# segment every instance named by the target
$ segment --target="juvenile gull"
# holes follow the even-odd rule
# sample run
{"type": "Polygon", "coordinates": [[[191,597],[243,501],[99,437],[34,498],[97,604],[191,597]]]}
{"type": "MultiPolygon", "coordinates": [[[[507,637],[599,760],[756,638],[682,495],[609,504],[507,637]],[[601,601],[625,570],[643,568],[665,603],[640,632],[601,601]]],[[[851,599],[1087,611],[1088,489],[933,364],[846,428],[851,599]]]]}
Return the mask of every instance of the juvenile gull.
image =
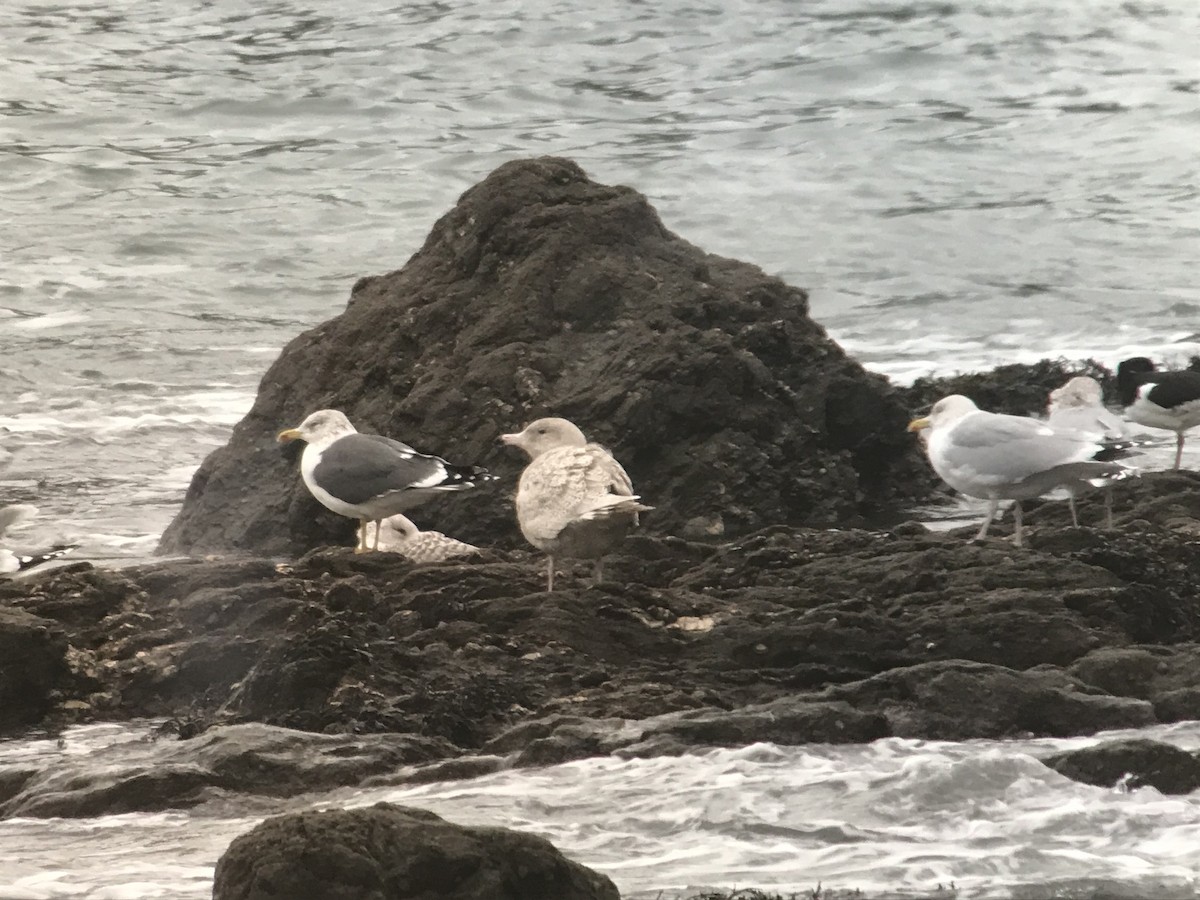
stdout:
{"type": "MultiPolygon", "coordinates": [[[[307,442],[301,461],[302,478],[312,495],[329,510],[360,521],[357,552],[367,552],[367,524],[415,507],[440,493],[470,489],[480,483],[497,479],[482,467],[454,465],[439,457],[422,453],[403,443],[379,435],[359,433],[344,414],[337,410],[325,409],[311,413],[298,427],[281,431],[276,438],[281,442],[303,440],[307,442]]],[[[379,532],[377,527],[374,549],[378,549],[379,532]]]]}
{"type": "Polygon", "coordinates": [[[395,514],[377,524],[376,544],[379,550],[397,553],[415,562],[433,562],[477,554],[479,548],[436,531],[420,531],[414,523],[402,514],[395,514]]]}
{"type": "MultiPolygon", "coordinates": [[[[1113,446],[1117,442],[1124,442],[1128,437],[1128,430],[1124,421],[1104,406],[1102,388],[1096,379],[1086,376],[1077,376],[1051,392],[1048,399],[1047,424],[1058,431],[1075,431],[1097,442],[1113,446]]],[[[1107,527],[1112,527],[1112,494],[1111,485],[1105,485],[1105,510],[1107,527]]],[[[1076,489],[1067,488],[1068,502],[1073,524],[1079,526],[1075,502],[1076,489]]]]}
{"type": "Polygon", "coordinates": [[[1146,357],[1136,357],[1120,362],[1117,371],[1117,382],[1119,398],[1129,419],[1144,426],[1174,431],[1176,435],[1176,451],[1174,470],[1180,468],[1184,443],[1184,432],[1200,423],[1200,372],[1187,370],[1161,372],[1156,370],[1153,362],[1146,357]]]}
{"type": "Polygon", "coordinates": [[[638,524],[638,513],[653,508],[640,503],[627,472],[603,446],[588,442],[578,427],[563,418],[542,418],[531,423],[520,433],[501,435],[502,442],[521,449],[531,458],[520,479],[515,502],[518,522],[523,534],[532,545],[548,554],[547,591],[554,590],[554,556],[595,559],[595,582],[602,580],[602,557],[620,542],[630,527],[638,524]]]}
{"type": "Polygon", "coordinates": [[[972,400],[962,395],[952,395],[937,401],[928,417],[915,419],[907,426],[910,432],[930,429],[925,451],[935,472],[953,488],[965,494],[990,501],[987,515],[975,539],[985,539],[1001,499],[1014,499],[1014,544],[1023,546],[1021,500],[1040,496],[1059,488],[1077,488],[1084,483],[1099,484],[1127,477],[1135,472],[1120,463],[1097,461],[1096,457],[1107,453],[1107,447],[1076,432],[1059,432],[1044,423],[1027,417],[996,414],[979,410],[972,400]]]}

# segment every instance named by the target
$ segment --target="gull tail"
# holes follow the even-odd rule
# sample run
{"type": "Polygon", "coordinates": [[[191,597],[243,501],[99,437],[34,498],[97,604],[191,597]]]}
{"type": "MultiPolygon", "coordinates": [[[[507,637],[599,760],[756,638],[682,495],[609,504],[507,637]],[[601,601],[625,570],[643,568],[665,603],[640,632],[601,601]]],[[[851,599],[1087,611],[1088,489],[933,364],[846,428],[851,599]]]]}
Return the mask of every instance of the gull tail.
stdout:
{"type": "Polygon", "coordinates": [[[13,574],[25,571],[62,557],[77,549],[78,545],[57,545],[51,549],[35,554],[19,554],[9,551],[0,549],[0,573],[7,574],[13,574]]]}
{"type": "Polygon", "coordinates": [[[489,473],[485,467],[470,465],[457,465],[445,463],[442,466],[442,480],[435,484],[426,484],[420,485],[434,490],[451,491],[466,490],[488,482],[498,481],[500,477],[489,473]]]}
{"type": "Polygon", "coordinates": [[[645,505],[639,502],[640,495],[626,495],[608,494],[591,501],[588,509],[578,517],[583,520],[593,520],[609,518],[620,515],[631,515],[636,523],[638,513],[653,510],[654,507],[645,505]]]}

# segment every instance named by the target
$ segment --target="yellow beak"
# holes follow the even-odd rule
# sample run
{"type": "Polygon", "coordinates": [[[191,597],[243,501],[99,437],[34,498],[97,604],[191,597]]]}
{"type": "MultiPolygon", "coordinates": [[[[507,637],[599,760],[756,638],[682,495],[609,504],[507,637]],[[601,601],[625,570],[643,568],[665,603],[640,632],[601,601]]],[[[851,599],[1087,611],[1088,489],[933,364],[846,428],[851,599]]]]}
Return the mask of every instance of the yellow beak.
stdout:
{"type": "Polygon", "coordinates": [[[302,439],[302,435],[298,429],[293,428],[284,430],[278,433],[277,437],[277,441],[281,443],[291,442],[290,441],[302,439]]]}
{"type": "Polygon", "coordinates": [[[906,430],[910,433],[915,433],[930,427],[931,423],[928,417],[923,417],[912,420],[908,425],[906,430]]]}

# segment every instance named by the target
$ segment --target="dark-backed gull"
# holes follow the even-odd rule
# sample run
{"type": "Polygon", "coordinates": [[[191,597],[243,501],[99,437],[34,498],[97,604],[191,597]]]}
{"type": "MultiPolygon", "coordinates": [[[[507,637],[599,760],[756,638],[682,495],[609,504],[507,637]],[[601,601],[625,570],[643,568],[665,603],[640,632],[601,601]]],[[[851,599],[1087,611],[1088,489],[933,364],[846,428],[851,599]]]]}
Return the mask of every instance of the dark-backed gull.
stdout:
{"type": "Polygon", "coordinates": [[[1191,370],[1157,371],[1153,362],[1146,357],[1136,357],[1120,362],[1117,371],[1118,398],[1125,408],[1125,415],[1132,421],[1145,426],[1176,432],[1176,451],[1174,469],[1180,468],[1184,443],[1184,432],[1200,423],[1200,372],[1191,370]]]}
{"type": "Polygon", "coordinates": [[[440,493],[465,490],[496,478],[481,467],[454,465],[439,457],[422,453],[405,444],[380,435],[359,433],[342,412],[329,408],[310,413],[298,427],[281,431],[276,438],[281,442],[303,440],[307,442],[301,461],[301,472],[304,483],[317,500],[332,511],[360,521],[357,552],[367,551],[367,524],[415,507],[440,493]]]}

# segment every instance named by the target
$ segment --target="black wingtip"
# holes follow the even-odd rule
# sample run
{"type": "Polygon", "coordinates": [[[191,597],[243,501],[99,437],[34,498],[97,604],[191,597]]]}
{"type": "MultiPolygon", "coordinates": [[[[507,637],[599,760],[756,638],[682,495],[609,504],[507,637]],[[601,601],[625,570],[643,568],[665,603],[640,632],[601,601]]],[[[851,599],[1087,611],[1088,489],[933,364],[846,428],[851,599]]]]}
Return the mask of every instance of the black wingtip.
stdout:
{"type": "Polygon", "coordinates": [[[19,566],[18,571],[25,571],[67,555],[77,549],[79,545],[56,545],[50,549],[37,554],[21,555],[15,555],[19,566]]]}

